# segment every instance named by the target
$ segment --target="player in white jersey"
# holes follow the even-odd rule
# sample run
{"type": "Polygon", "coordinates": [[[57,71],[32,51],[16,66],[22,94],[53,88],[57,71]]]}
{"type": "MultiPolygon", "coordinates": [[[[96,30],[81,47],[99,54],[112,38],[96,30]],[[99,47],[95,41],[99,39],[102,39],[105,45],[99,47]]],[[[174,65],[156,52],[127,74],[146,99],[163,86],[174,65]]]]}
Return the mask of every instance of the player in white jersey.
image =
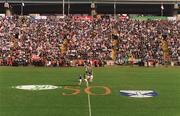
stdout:
{"type": "Polygon", "coordinates": [[[93,80],[93,74],[92,67],[87,66],[86,69],[86,73],[85,71],[86,78],[88,82],[92,82],[93,80]]]}
{"type": "Polygon", "coordinates": [[[81,85],[83,81],[82,75],[80,75],[79,78],[79,84],[77,85],[81,85]]]}

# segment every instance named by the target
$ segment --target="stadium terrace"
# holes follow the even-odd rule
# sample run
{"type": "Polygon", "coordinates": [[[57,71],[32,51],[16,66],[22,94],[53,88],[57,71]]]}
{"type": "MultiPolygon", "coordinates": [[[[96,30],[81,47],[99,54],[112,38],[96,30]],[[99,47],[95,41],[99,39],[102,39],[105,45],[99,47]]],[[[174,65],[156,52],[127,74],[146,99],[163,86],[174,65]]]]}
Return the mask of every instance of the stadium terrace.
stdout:
{"type": "Polygon", "coordinates": [[[0,0],[0,116],[180,116],[180,80],[180,0],[105,0],[0,0]]]}
{"type": "Polygon", "coordinates": [[[0,26],[0,65],[5,66],[21,66],[19,65],[27,66],[31,65],[40,66],[52,66],[56,67],[63,66],[83,66],[87,64],[90,64],[97,67],[108,65],[137,65],[141,66],[180,65],[180,17],[179,13],[180,9],[179,4],[179,0],[153,0],[155,1],[147,0],[114,0],[116,1],[108,0],[29,0],[0,0],[0,26]]]}
{"type": "Polygon", "coordinates": [[[0,52],[1,50],[0,59],[0,64],[9,66],[16,65],[27,65],[50,66],[83,66],[87,61],[95,66],[103,66],[107,64],[109,65],[114,63],[124,65],[129,64],[148,65],[146,64],[160,65],[164,64],[164,60],[162,42],[162,37],[166,34],[168,45],[169,54],[170,62],[174,65],[179,65],[180,61],[180,21],[162,20],[146,20],[140,21],[127,18],[123,19],[116,19],[112,16],[107,17],[102,17],[93,19],[91,16],[87,17],[78,17],[71,15],[73,16],[66,16],[65,18],[53,16],[46,16],[32,17],[28,16],[22,17],[15,16],[11,17],[0,17],[0,23],[1,27],[0,30],[0,52]],[[118,44],[114,45],[114,41],[112,37],[112,30],[116,30],[115,34],[118,40],[118,44]],[[115,55],[115,58],[112,58],[112,55],[115,55]]]}

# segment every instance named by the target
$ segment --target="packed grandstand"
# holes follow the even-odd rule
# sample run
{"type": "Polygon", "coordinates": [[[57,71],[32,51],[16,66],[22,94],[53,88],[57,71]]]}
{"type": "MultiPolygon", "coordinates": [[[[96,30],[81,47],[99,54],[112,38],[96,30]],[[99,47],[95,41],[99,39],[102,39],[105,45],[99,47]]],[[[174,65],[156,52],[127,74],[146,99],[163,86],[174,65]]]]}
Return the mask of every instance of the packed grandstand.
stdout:
{"type": "Polygon", "coordinates": [[[114,64],[114,63],[123,65],[132,64],[145,65],[149,64],[158,65],[164,64],[162,42],[162,38],[165,37],[168,43],[169,57],[169,61],[174,65],[180,65],[180,21],[176,20],[136,20],[129,18],[119,18],[108,15],[106,16],[101,16],[94,18],[90,16],[81,16],[71,15],[63,17],[59,16],[39,16],[35,17],[29,16],[23,16],[0,17],[0,65],[4,65],[8,66],[15,65],[28,65],[51,66],[83,66],[86,62],[90,62],[92,64],[96,66],[103,66],[106,64],[114,64]],[[118,39],[117,44],[115,40],[116,46],[114,46],[113,39],[118,39]],[[114,54],[115,58],[112,58],[114,54]]]}

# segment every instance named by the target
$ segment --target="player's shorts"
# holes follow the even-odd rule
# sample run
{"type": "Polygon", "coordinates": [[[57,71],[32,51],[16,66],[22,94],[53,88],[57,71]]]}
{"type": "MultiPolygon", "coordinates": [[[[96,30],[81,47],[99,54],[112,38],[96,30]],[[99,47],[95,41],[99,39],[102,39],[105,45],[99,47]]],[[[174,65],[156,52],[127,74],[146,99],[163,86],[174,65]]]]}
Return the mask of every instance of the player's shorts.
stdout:
{"type": "Polygon", "coordinates": [[[90,79],[90,75],[89,76],[88,74],[87,79],[90,79]]]}
{"type": "Polygon", "coordinates": [[[93,80],[93,75],[90,75],[89,77],[89,81],[92,82],[93,80]]]}
{"type": "Polygon", "coordinates": [[[93,75],[92,76],[91,74],[90,79],[93,79],[93,75]]]}
{"type": "Polygon", "coordinates": [[[86,78],[83,80],[86,82],[88,82],[88,79],[86,78]]]}

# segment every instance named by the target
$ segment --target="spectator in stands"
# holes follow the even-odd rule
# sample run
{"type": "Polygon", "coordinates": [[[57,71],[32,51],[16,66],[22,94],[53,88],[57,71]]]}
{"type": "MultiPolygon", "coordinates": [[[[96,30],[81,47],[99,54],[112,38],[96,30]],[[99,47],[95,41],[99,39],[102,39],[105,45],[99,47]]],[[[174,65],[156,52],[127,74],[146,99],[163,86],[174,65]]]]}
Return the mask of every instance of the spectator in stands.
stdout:
{"type": "Polygon", "coordinates": [[[92,60],[95,66],[99,66],[104,63],[104,61],[111,59],[111,34],[112,28],[116,27],[118,32],[119,38],[117,61],[121,64],[126,63],[130,56],[134,58],[133,62],[142,61],[146,62],[153,61],[161,63],[163,62],[162,55],[163,57],[162,49],[160,45],[161,41],[161,35],[165,32],[168,36],[168,41],[170,53],[171,60],[176,62],[180,62],[179,58],[180,56],[180,21],[153,21],[119,20],[115,20],[111,17],[107,18],[101,18],[93,20],[75,19],[70,16],[63,19],[53,16],[48,16],[44,19],[35,19],[31,17],[6,17],[0,18],[0,65],[16,65],[20,64],[23,65],[32,64],[50,66],[65,66],[71,64],[73,60],[79,60],[78,65],[83,65],[85,60],[92,60]],[[67,41],[67,45],[64,45],[65,54],[62,54],[62,47],[65,41],[67,41]]]}

